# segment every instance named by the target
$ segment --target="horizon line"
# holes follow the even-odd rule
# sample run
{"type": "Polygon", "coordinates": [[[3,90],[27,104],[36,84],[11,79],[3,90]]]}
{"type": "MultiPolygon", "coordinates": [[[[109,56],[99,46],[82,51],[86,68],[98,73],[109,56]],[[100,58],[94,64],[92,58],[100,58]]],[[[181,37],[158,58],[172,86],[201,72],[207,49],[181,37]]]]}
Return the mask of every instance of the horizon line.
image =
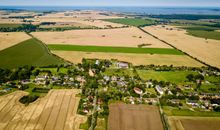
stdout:
{"type": "Polygon", "coordinates": [[[17,7],[21,6],[26,7],[37,7],[41,6],[42,7],[189,7],[202,8],[209,7],[220,8],[220,6],[187,6],[171,5],[162,5],[164,6],[160,5],[162,6],[150,5],[110,5],[112,6],[106,5],[0,5],[0,7],[6,6],[17,7]]]}

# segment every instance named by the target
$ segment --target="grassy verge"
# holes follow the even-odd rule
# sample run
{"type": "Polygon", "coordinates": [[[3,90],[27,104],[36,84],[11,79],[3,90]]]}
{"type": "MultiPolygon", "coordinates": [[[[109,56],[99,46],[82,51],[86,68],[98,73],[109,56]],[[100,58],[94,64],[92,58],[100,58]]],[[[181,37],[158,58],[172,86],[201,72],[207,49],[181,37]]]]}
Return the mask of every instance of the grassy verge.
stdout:
{"type": "Polygon", "coordinates": [[[0,64],[0,68],[14,68],[27,65],[38,66],[42,66],[55,65],[64,63],[64,62],[50,54],[45,46],[40,42],[36,39],[32,38],[32,39],[27,40],[16,45],[1,51],[0,52],[0,57],[1,61],[0,64]]]}
{"type": "Polygon", "coordinates": [[[96,46],[90,46],[72,45],[65,45],[51,44],[47,46],[52,50],[69,51],[74,51],[91,52],[105,52],[122,53],[129,53],[146,54],[162,54],[179,55],[184,55],[183,53],[179,51],[174,49],[164,48],[143,48],[125,47],[120,47],[96,46]]]}

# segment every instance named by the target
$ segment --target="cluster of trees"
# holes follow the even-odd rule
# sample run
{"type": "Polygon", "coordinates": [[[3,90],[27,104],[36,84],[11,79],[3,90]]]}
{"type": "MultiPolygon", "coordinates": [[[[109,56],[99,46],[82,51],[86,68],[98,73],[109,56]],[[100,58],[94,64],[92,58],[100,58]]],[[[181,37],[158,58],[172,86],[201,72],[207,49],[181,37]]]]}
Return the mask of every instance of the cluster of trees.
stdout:
{"type": "Polygon", "coordinates": [[[37,25],[27,24],[22,24],[21,26],[15,27],[2,27],[0,28],[0,32],[32,32],[37,30],[38,26],[37,25]]]}
{"type": "Polygon", "coordinates": [[[189,74],[185,77],[191,82],[192,81],[196,82],[194,81],[198,80],[204,80],[204,76],[200,74],[195,75],[191,74],[189,74]]]}
{"type": "Polygon", "coordinates": [[[21,19],[30,18],[34,18],[34,16],[9,16],[9,18],[21,19]]]}
{"type": "Polygon", "coordinates": [[[28,104],[33,102],[39,98],[39,96],[33,95],[26,95],[28,96],[24,96],[18,101],[26,105],[28,105],[28,104]]]}
{"type": "Polygon", "coordinates": [[[34,67],[26,66],[22,67],[18,67],[20,68],[9,70],[11,69],[0,69],[0,83],[4,83],[8,81],[19,80],[30,79],[31,73],[32,75],[32,69],[33,71],[34,67]]]}

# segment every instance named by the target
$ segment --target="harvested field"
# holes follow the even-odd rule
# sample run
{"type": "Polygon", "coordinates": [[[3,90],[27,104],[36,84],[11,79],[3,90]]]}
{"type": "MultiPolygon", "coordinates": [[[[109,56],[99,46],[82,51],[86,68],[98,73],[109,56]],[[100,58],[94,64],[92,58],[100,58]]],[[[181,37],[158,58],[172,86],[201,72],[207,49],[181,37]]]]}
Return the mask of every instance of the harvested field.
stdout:
{"type": "Polygon", "coordinates": [[[119,104],[113,104],[109,106],[110,110],[110,114],[108,120],[108,129],[111,130],[163,130],[163,126],[161,120],[159,112],[159,109],[155,106],[137,105],[119,104]]]}
{"type": "Polygon", "coordinates": [[[7,129],[5,130],[12,129],[23,130],[23,129],[27,130],[38,129],[46,129],[50,130],[55,129],[59,130],[64,129],[72,129],[76,130],[79,128],[79,124],[84,122],[86,121],[86,117],[78,116],[76,113],[78,105],[80,98],[74,96],[80,92],[79,90],[52,90],[44,97],[43,97],[32,103],[27,106],[25,106],[18,101],[21,97],[28,94],[28,93],[20,91],[15,92],[1,97],[0,98],[1,103],[0,108],[0,129],[7,129]]]}
{"type": "Polygon", "coordinates": [[[171,128],[171,130],[216,130],[220,129],[219,122],[220,124],[220,118],[218,117],[180,117],[176,116],[178,117],[171,116],[173,117],[169,117],[168,120],[169,124],[171,128]]]}
{"type": "Polygon", "coordinates": [[[139,45],[143,44],[147,44],[149,45],[145,47],[152,48],[171,48],[171,47],[158,40],[134,27],[130,27],[132,28],[109,29],[95,30],[75,30],[60,32],[34,32],[32,33],[33,35],[47,44],[59,44],[80,45],[88,45],[105,46],[109,46],[136,47],[139,45]]]}
{"type": "Polygon", "coordinates": [[[151,26],[149,27],[145,27],[144,29],[150,33],[163,40],[171,44],[177,48],[200,60],[206,63],[216,67],[220,68],[220,58],[220,40],[213,40],[202,38],[198,38],[193,36],[187,35],[187,33],[186,31],[181,29],[177,29],[171,26],[161,27],[163,26],[151,26]]]}
{"type": "Polygon", "coordinates": [[[149,54],[140,54],[122,53],[112,53],[94,52],[85,52],[67,51],[53,51],[51,52],[71,62],[76,63],[81,63],[81,62],[83,58],[87,58],[108,59],[117,59],[121,61],[125,61],[130,62],[135,65],[147,65],[151,64],[160,65],[167,65],[182,66],[199,67],[204,66],[204,65],[185,55],[168,55],[162,54],[164,55],[156,54],[153,55],[149,54]]]}
{"type": "Polygon", "coordinates": [[[21,42],[31,38],[31,37],[26,34],[22,32],[9,32],[5,33],[1,32],[0,35],[0,40],[1,38],[0,43],[0,50],[2,50],[15,45],[21,42]]]}

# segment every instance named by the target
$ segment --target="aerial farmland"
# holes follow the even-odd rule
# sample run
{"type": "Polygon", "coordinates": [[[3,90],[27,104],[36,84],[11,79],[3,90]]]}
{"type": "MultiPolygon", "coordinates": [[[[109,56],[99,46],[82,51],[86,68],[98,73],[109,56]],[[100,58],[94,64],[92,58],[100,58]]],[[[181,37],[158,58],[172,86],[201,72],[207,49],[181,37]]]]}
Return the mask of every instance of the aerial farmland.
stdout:
{"type": "Polygon", "coordinates": [[[50,7],[36,7],[17,9],[5,9],[0,7],[0,129],[13,130],[70,130],[185,130],[219,130],[220,114],[220,66],[219,62],[220,56],[220,35],[219,30],[220,16],[215,14],[175,14],[140,13],[141,9],[150,11],[144,7],[137,10],[131,6],[127,11],[117,11],[123,7],[100,8],[90,7],[77,9],[70,7],[58,7],[46,9],[50,7]],[[132,13],[132,9],[138,11],[132,13]]]}

